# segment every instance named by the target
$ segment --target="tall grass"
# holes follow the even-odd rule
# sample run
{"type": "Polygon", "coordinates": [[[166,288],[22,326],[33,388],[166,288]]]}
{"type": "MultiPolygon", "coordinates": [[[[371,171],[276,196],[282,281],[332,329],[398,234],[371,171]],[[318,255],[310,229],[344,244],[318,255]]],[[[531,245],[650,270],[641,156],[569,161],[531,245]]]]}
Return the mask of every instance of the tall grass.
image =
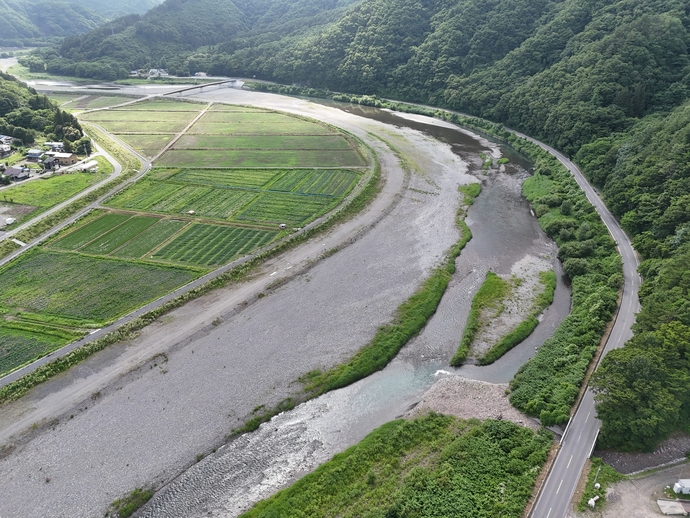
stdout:
{"type": "Polygon", "coordinates": [[[478,360],[479,365],[487,365],[493,363],[514,347],[526,339],[538,325],[539,321],[537,317],[552,303],[556,286],[556,275],[552,270],[540,272],[540,279],[543,289],[536,298],[529,316],[523,321],[512,331],[505,336],[478,360]]]}
{"type": "Polygon", "coordinates": [[[472,343],[477,332],[481,326],[480,317],[482,310],[493,308],[497,309],[503,300],[510,291],[510,285],[496,274],[488,270],[485,277],[485,281],[474,296],[461,341],[457,351],[451,360],[451,365],[457,367],[461,365],[465,361],[472,343]]]}

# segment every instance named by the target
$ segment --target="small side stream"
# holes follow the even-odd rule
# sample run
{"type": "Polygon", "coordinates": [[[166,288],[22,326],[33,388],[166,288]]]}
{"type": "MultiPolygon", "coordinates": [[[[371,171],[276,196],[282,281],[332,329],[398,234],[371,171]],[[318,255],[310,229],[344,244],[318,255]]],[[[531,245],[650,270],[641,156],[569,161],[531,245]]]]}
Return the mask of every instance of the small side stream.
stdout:
{"type": "Polygon", "coordinates": [[[502,153],[511,160],[501,172],[494,170],[485,175],[479,171],[478,152],[486,152],[486,147],[474,136],[459,130],[400,117],[388,111],[356,106],[327,103],[351,113],[389,124],[411,128],[449,144],[457,155],[467,162],[475,164],[475,174],[482,184],[483,190],[470,209],[466,221],[474,235],[456,262],[457,269],[436,313],[421,334],[413,339],[385,369],[348,387],[324,395],[276,417],[255,432],[245,435],[223,447],[188,470],[155,496],[140,516],[236,516],[256,501],[267,496],[313,469],[336,453],[356,443],[373,429],[403,413],[415,404],[436,379],[448,372],[457,373],[469,378],[498,383],[508,382],[519,368],[552,333],[570,310],[570,298],[556,255],[556,245],[544,235],[521,194],[521,183],[530,165],[512,150],[503,148],[502,153]],[[449,361],[458,346],[473,296],[489,269],[500,274],[510,273],[512,265],[529,254],[549,260],[557,272],[558,282],[554,303],[544,314],[540,324],[529,338],[492,365],[484,367],[469,364],[457,370],[449,367],[449,361]]]}

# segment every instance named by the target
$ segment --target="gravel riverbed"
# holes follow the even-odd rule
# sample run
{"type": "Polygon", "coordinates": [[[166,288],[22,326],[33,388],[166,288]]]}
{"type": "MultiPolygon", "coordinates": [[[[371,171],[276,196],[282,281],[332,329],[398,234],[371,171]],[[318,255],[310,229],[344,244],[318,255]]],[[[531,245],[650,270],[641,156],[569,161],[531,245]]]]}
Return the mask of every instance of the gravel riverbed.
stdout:
{"type": "MultiPolygon", "coordinates": [[[[446,146],[415,131],[363,120],[329,108],[311,106],[307,111],[367,138],[368,132],[376,133],[414,158],[408,185],[398,183],[399,197],[380,221],[349,246],[312,266],[314,259],[296,264],[292,280],[257,300],[271,280],[271,269],[295,264],[280,258],[269,263],[257,276],[266,278],[266,284],[247,291],[244,284],[216,291],[174,311],[130,342],[112,347],[0,412],[0,436],[7,453],[0,462],[0,478],[3,482],[0,516],[102,516],[110,502],[137,487],[165,483],[196,462],[197,456],[223,444],[225,436],[259,405],[271,406],[299,389],[296,378],[315,368],[327,368],[347,358],[370,339],[380,325],[390,320],[396,307],[412,293],[458,237],[453,218],[458,205],[458,185],[475,180],[466,174],[466,165],[446,146]],[[226,300],[239,295],[242,300],[256,300],[253,304],[228,306],[226,300]],[[14,424],[19,421],[28,425],[19,431],[14,424]]],[[[393,154],[374,141],[379,150],[385,177],[391,185],[400,171],[393,154]]],[[[329,250],[331,243],[326,235],[306,245],[311,250],[329,250]]]]}

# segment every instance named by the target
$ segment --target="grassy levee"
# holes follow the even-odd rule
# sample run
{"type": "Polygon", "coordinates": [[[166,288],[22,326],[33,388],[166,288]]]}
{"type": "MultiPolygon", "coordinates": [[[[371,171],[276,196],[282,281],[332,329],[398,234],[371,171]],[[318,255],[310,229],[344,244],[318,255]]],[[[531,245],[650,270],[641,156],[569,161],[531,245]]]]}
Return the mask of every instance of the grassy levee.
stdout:
{"type": "Polygon", "coordinates": [[[473,298],[472,304],[458,349],[451,360],[451,365],[456,367],[462,365],[468,353],[475,336],[481,325],[480,318],[480,313],[486,309],[498,309],[502,301],[510,291],[510,284],[491,271],[487,271],[485,280],[473,298]]]}
{"type": "Polygon", "coordinates": [[[481,365],[487,365],[493,363],[514,347],[526,339],[532,333],[539,323],[538,317],[540,313],[550,306],[553,301],[556,285],[556,276],[554,271],[550,270],[540,273],[540,279],[544,288],[537,297],[535,301],[530,315],[523,321],[512,331],[505,336],[482,356],[477,362],[481,365]]]}
{"type": "Polygon", "coordinates": [[[395,420],[377,428],[356,445],[337,455],[286,489],[259,503],[241,516],[245,518],[343,517],[462,516],[484,518],[521,516],[552,440],[548,432],[535,432],[506,421],[462,419],[431,413],[413,420],[395,420]]]}
{"type": "MultiPolygon", "coordinates": [[[[380,165],[372,152],[375,163],[373,172],[366,184],[359,193],[354,196],[350,202],[335,210],[329,218],[321,224],[289,237],[263,253],[259,254],[228,271],[148,312],[125,323],[112,332],[44,365],[0,389],[0,406],[8,402],[18,399],[34,387],[69,369],[112,344],[135,337],[137,332],[161,316],[193,299],[197,298],[211,291],[242,280],[253,270],[268,259],[304,242],[313,237],[354,216],[366,207],[381,190],[382,184],[380,165]]],[[[259,421],[269,420],[266,416],[259,421]]],[[[283,410],[276,409],[273,414],[283,410]]],[[[115,155],[112,149],[108,151],[115,155]]]]}
{"type": "Polygon", "coordinates": [[[466,211],[473,198],[479,194],[481,188],[478,183],[460,187],[465,197],[455,220],[461,231],[460,240],[447,252],[445,262],[433,271],[430,276],[412,296],[398,307],[394,321],[381,327],[370,342],[356,353],[350,360],[324,372],[314,370],[301,379],[305,384],[305,392],[311,397],[351,384],[385,367],[408,341],[420,332],[435,312],[455,269],[455,260],[471,237],[471,232],[464,222],[466,211]]]}

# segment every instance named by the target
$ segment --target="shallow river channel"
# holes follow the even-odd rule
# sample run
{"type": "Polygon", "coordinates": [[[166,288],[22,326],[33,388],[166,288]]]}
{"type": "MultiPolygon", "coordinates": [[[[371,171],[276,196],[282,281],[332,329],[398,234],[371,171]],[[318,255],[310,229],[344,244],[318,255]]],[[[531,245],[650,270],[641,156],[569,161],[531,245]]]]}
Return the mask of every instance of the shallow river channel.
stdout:
{"type": "Polygon", "coordinates": [[[349,113],[391,125],[412,129],[450,145],[454,153],[469,165],[469,172],[482,182],[482,192],[470,209],[466,220],[474,235],[456,262],[457,269],[436,313],[422,333],[410,342],[385,369],[349,387],[329,393],[274,418],[255,432],[247,434],[220,448],[190,468],[159,491],[140,516],[236,516],[258,500],[266,497],[313,469],[336,453],[359,441],[370,431],[410,409],[436,380],[450,373],[457,373],[469,378],[498,383],[508,382],[519,368],[551,334],[568,312],[570,304],[569,291],[563,282],[554,244],[545,236],[520,193],[521,181],[527,177],[529,165],[510,149],[501,148],[501,154],[511,159],[509,164],[482,174],[478,153],[487,153],[487,141],[445,124],[431,123],[430,119],[357,106],[329,104],[349,113]],[[508,274],[515,263],[529,255],[551,262],[559,277],[554,303],[544,314],[541,323],[528,339],[491,366],[467,365],[459,369],[449,368],[448,363],[459,342],[472,298],[489,269],[500,274],[508,274]]]}

